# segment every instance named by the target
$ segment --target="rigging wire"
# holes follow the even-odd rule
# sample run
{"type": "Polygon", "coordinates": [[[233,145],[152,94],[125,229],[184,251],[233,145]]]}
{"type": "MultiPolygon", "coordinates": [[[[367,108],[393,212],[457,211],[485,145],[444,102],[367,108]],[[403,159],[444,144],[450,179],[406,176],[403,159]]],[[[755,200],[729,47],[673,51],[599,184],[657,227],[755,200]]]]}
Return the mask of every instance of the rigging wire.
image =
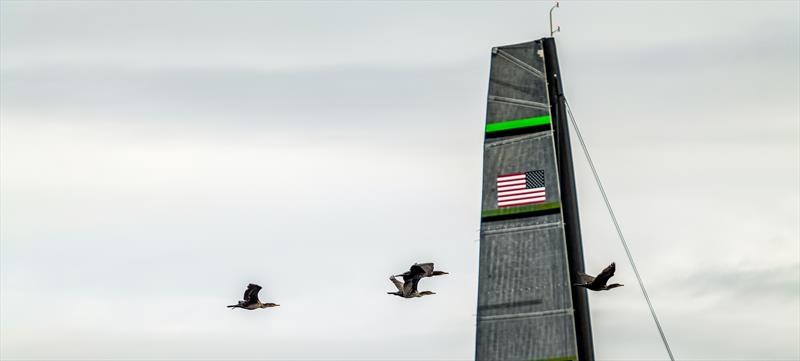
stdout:
{"type": "Polygon", "coordinates": [[[675,360],[667,340],[656,314],[630,251],[609,201],[603,186],[577,124],[576,120],[565,97],[564,99],[568,114],[568,117],[575,130],[585,156],[588,162],[596,182],[601,193],[606,206],[611,217],[621,242],[634,272],[643,295],[649,307],[653,319],[657,327],[664,345],[671,361],[675,360]]]}

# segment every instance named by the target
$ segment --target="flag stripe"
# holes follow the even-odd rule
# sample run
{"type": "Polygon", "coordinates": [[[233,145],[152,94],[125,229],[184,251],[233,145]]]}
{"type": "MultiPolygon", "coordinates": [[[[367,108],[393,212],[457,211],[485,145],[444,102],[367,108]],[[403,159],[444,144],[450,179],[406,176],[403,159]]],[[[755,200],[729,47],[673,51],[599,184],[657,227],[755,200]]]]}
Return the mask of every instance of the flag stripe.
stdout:
{"type": "Polygon", "coordinates": [[[498,188],[498,192],[506,191],[511,190],[525,189],[526,185],[524,184],[519,184],[521,185],[517,185],[502,187],[498,188]]]}
{"type": "Polygon", "coordinates": [[[506,196],[498,197],[498,201],[501,202],[509,200],[517,199],[534,198],[544,197],[546,193],[542,192],[535,192],[537,193],[527,194],[523,194],[506,196]]]}
{"type": "Polygon", "coordinates": [[[539,194],[527,195],[518,195],[498,198],[498,202],[503,202],[513,200],[529,199],[536,198],[545,197],[545,195],[540,193],[539,194]]]}
{"type": "Polygon", "coordinates": [[[504,196],[509,195],[527,193],[542,192],[546,191],[545,190],[544,186],[540,188],[526,189],[516,190],[502,191],[498,192],[498,196],[504,196]]]}
{"type": "Polygon", "coordinates": [[[498,176],[497,179],[498,181],[502,181],[514,179],[525,179],[525,174],[523,173],[510,173],[512,174],[507,174],[498,176]]]}
{"type": "Polygon", "coordinates": [[[521,184],[526,184],[526,179],[522,179],[506,181],[499,182],[497,183],[498,187],[506,186],[510,185],[521,184]]]}
{"type": "Polygon", "coordinates": [[[542,202],[547,198],[545,197],[537,197],[539,198],[534,198],[518,200],[514,200],[502,202],[498,202],[498,207],[511,206],[521,205],[526,204],[531,204],[535,203],[542,202]]]}

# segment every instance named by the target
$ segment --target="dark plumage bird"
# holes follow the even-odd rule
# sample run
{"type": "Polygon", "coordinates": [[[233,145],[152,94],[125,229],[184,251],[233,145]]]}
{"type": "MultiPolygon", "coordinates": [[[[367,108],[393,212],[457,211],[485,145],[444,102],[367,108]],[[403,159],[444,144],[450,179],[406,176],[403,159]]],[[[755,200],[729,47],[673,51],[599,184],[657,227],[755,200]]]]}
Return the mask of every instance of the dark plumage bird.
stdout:
{"type": "Polygon", "coordinates": [[[417,287],[420,279],[423,277],[421,276],[409,276],[408,278],[404,277],[404,281],[402,282],[396,279],[393,274],[389,279],[394,284],[398,291],[394,292],[386,292],[389,294],[396,295],[405,298],[412,298],[435,294],[435,292],[427,291],[418,291],[417,287]]]}
{"type": "Polygon", "coordinates": [[[582,283],[576,283],[572,285],[586,288],[593,291],[608,290],[614,288],[623,286],[623,284],[614,283],[607,285],[608,280],[614,275],[615,269],[615,264],[613,262],[595,277],[590,276],[583,273],[578,273],[582,283]]]}
{"type": "Polygon", "coordinates": [[[423,296],[436,294],[435,292],[427,291],[418,291],[417,287],[419,282],[422,278],[447,274],[449,272],[439,271],[434,271],[434,263],[421,263],[423,264],[414,263],[407,272],[396,276],[390,276],[390,280],[398,290],[397,292],[388,292],[386,293],[391,294],[406,298],[422,297],[423,296]],[[402,283],[394,277],[400,276],[404,279],[402,283]]]}
{"type": "Polygon", "coordinates": [[[397,276],[401,276],[405,279],[410,276],[414,277],[415,276],[421,275],[421,277],[429,277],[442,275],[449,274],[448,272],[440,271],[434,271],[434,263],[416,263],[410,267],[409,271],[397,276]]]}
{"type": "Polygon", "coordinates": [[[261,286],[254,284],[248,284],[246,291],[244,293],[243,300],[239,301],[237,305],[228,305],[228,307],[232,309],[237,308],[241,308],[251,310],[262,308],[266,308],[279,306],[278,304],[272,303],[263,303],[259,300],[258,295],[259,291],[263,288],[261,286]]]}

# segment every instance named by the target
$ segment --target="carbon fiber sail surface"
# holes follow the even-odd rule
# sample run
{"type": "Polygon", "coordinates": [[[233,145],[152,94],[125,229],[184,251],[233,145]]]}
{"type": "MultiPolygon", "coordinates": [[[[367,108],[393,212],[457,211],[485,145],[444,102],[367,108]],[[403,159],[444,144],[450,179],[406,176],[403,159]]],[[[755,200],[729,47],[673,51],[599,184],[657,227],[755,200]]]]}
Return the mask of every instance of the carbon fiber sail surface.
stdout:
{"type": "MultiPolygon", "coordinates": [[[[548,39],[494,48],[492,54],[483,165],[482,219],[480,233],[479,290],[477,320],[476,360],[574,360],[592,353],[579,352],[579,343],[588,341],[580,335],[589,318],[580,320],[577,328],[570,276],[570,256],[564,218],[562,195],[563,180],[559,171],[559,137],[554,122],[558,92],[554,90],[554,80],[548,81],[544,44],[548,39]]],[[[580,315],[588,316],[588,309],[578,311],[580,315]]],[[[582,270],[582,254],[577,266],[582,270]]],[[[558,69],[550,69],[555,75],[558,69]]]]}

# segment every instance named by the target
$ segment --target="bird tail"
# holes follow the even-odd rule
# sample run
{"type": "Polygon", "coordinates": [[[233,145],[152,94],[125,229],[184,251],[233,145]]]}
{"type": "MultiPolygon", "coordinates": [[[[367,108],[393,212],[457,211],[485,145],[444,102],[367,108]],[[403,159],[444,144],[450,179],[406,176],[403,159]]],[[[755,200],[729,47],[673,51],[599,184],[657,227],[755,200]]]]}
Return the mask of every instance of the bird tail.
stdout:
{"type": "Polygon", "coordinates": [[[225,306],[232,309],[240,307],[239,305],[227,305],[229,306],[225,306]]]}

